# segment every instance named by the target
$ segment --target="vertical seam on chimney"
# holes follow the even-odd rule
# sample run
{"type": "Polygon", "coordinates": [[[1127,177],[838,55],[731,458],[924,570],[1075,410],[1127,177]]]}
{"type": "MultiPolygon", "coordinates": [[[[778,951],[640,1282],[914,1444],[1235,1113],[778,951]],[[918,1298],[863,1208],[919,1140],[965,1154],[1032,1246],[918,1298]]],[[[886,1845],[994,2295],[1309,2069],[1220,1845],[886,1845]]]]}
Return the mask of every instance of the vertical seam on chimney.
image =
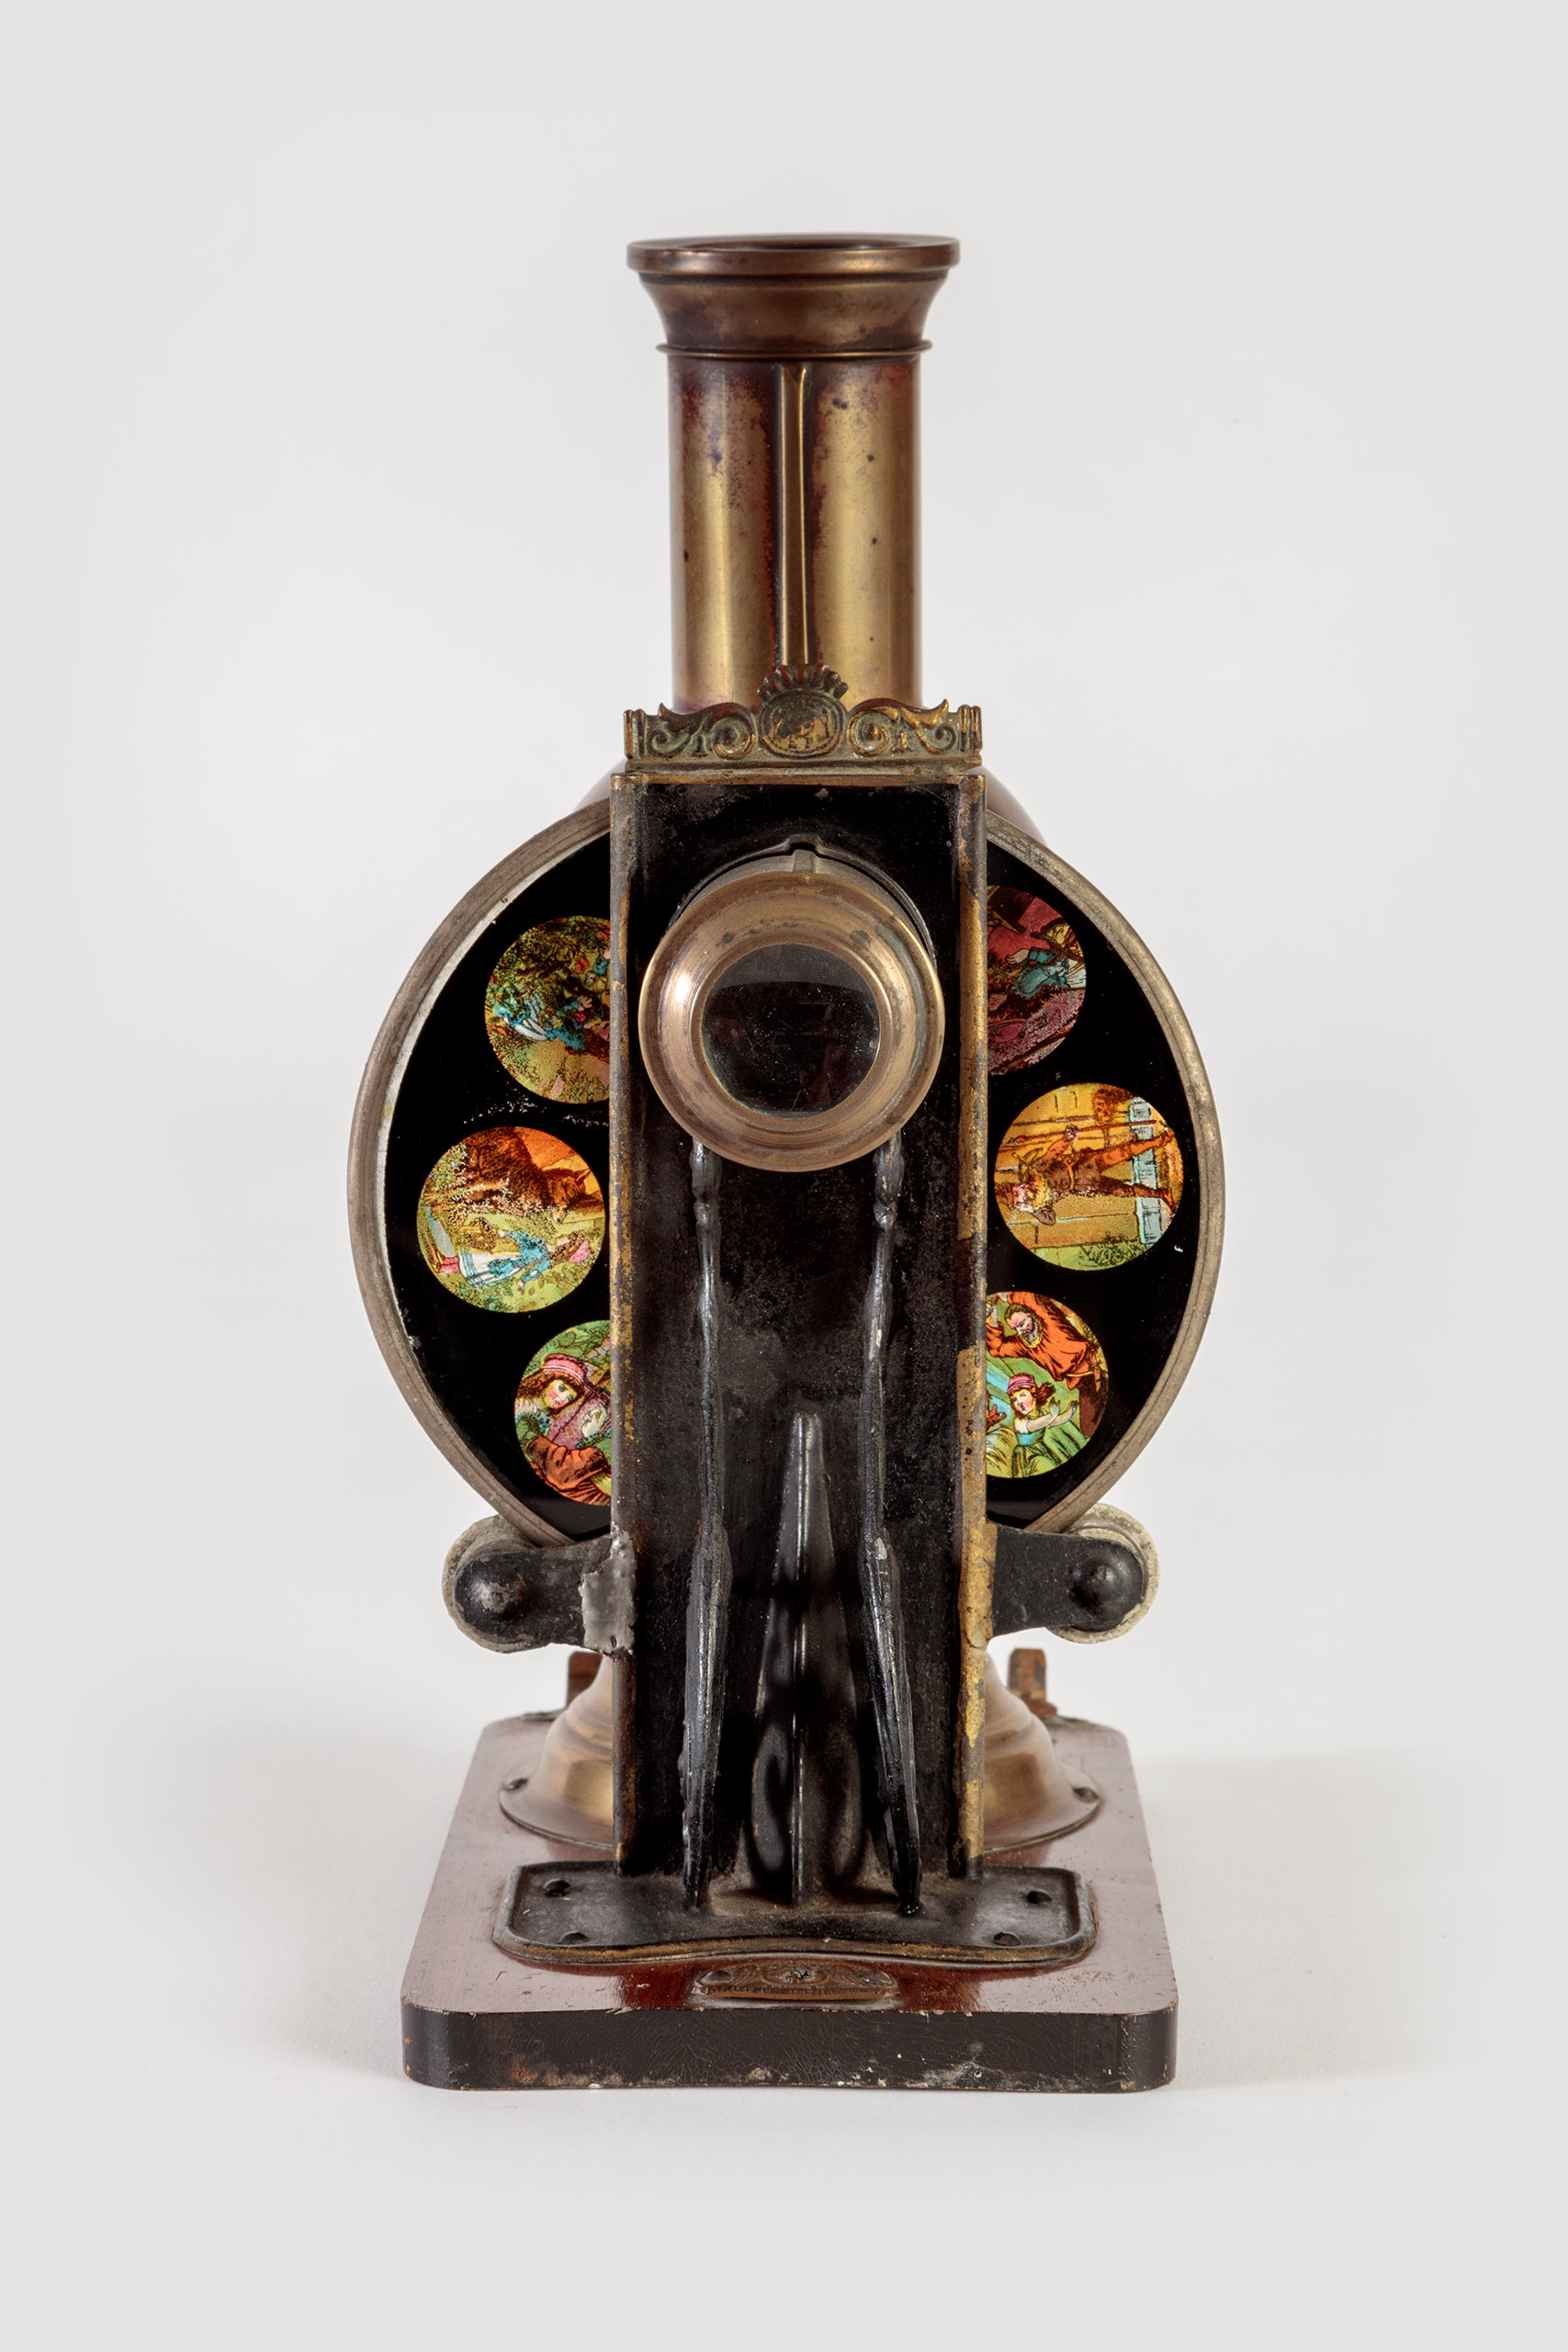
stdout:
{"type": "Polygon", "coordinates": [[[778,370],[779,462],[779,520],[777,538],[777,590],[778,636],[775,656],[780,662],[805,665],[811,660],[810,582],[807,547],[805,419],[810,361],[781,362],[778,370]]]}

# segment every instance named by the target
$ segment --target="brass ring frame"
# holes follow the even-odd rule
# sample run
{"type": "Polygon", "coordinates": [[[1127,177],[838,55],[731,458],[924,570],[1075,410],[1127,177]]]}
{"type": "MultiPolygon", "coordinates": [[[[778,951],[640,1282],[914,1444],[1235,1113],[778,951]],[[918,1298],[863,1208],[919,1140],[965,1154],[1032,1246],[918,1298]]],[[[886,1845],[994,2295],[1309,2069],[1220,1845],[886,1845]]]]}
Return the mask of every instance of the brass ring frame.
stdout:
{"type": "MultiPolygon", "coordinates": [[[[350,1228],[356,1276],[373,1331],[400,1392],[434,1444],[472,1489],[532,1544],[554,1546],[570,1540],[531,1510],[502,1485],[451,1421],[427,1382],[399,1314],[388,1259],[383,1204],[386,1139],[399,1084],[429,1005],[473,943],[503,909],[548,870],[609,831],[610,811],[606,797],[595,797],[521,845],[480,880],[450,912],[416,960],[386,1016],[370,1055],[355,1107],[349,1152],[350,1228]]],[[[1155,1389],[1089,1480],[1032,1523],[1044,1530],[1074,1526],[1125,1472],[1163,1421],[1190,1366],[1210,1311],[1217,1279],[1224,1225],[1224,1170],[1218,1126],[1206,1072],[1180,1004],[1147,948],[1112,904],[1035,836],[992,812],[987,820],[987,839],[1038,874],[1091,918],[1134,975],[1155,1010],[1183,1080],[1193,1117],[1201,1196],[1193,1282],[1172,1349],[1155,1389]]]]}
{"type": "Polygon", "coordinates": [[[687,1131],[723,1158],[766,1170],[810,1170],[841,1165],[877,1148],[908,1119],[929,1089],[940,1059],[945,1012],[932,957],[907,911],[889,892],[855,866],[806,848],[747,861],[719,876],[695,893],[661,939],[646,972],[638,1010],[639,1044],[651,1082],[668,1110],[687,1131]],[[806,1114],[770,1114],[744,1104],[725,1089],[704,1047],[704,1024],[713,991],[739,961],[761,949],[793,946],[818,950],[850,968],[869,990],[877,1016],[877,1046],[870,1069],[840,1102],[806,1114]]]}

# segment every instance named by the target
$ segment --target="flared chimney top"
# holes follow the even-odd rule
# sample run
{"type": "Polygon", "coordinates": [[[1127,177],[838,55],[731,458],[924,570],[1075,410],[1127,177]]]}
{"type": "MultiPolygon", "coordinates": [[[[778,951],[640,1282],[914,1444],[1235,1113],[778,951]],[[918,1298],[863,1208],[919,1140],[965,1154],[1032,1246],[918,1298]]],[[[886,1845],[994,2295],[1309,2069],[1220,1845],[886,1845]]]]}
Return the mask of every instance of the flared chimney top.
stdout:
{"type": "Polygon", "coordinates": [[[645,240],[629,245],[627,257],[659,308],[670,351],[795,358],[908,352],[920,349],[929,305],[960,255],[957,240],[924,234],[793,234],[645,240]]]}

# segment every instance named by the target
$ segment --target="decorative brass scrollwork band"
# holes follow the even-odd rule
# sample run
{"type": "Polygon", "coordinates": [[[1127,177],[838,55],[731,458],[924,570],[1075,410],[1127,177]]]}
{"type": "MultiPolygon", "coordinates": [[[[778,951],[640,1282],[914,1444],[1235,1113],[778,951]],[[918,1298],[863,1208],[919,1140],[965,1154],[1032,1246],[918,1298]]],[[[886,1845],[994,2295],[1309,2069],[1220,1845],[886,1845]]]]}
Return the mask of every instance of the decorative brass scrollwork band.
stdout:
{"type": "Polygon", "coordinates": [[[826,665],[780,665],[763,681],[758,708],[725,702],[690,712],[633,710],[626,714],[626,753],[634,760],[761,764],[774,762],[795,763],[838,757],[856,762],[950,760],[977,756],[981,749],[980,712],[975,706],[918,707],[881,699],[844,707],[845,681],[826,665]]]}

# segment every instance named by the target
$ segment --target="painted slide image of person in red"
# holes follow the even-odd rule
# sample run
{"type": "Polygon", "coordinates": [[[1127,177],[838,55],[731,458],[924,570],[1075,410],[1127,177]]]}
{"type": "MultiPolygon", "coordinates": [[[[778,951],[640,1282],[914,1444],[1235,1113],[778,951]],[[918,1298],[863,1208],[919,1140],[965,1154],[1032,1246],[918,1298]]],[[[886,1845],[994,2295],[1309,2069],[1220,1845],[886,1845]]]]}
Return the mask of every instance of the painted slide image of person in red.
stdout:
{"type": "Polygon", "coordinates": [[[1021,1110],[1009,1127],[997,1154],[994,1181],[998,1205],[1015,1239],[1048,1261],[1088,1271],[1112,1269],[1153,1247],[1167,1232],[1181,1202],[1183,1174],[1179,1148],[1168,1124],[1146,1099],[1114,1086],[1076,1081],[1052,1090],[1021,1110]]]}
{"type": "Polygon", "coordinates": [[[987,891],[987,974],[989,1069],[992,1077],[1025,1068],[1042,1059],[1072,1029],[1085,999],[1086,971],[1082,951],[1068,921],[1044,900],[1025,890],[997,885],[987,891]]]}
{"type": "Polygon", "coordinates": [[[992,1294],[987,1301],[986,1342],[989,1386],[1005,1394],[1012,1380],[1026,1371],[1075,1392],[1077,1404],[1077,1423],[1084,1442],[1092,1435],[1103,1413],[1109,1385],[1105,1356],[1094,1336],[1077,1316],[1058,1302],[1032,1294],[1016,1291],[992,1294]]]}

